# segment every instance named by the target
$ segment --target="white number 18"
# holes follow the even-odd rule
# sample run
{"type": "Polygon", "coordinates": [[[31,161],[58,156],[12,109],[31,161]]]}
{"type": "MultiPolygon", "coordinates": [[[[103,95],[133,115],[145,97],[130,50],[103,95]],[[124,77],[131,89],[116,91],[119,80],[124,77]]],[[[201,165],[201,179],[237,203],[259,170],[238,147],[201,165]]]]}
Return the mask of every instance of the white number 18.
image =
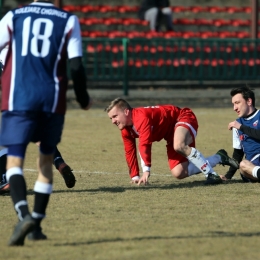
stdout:
{"type": "Polygon", "coordinates": [[[30,48],[30,50],[31,54],[37,57],[46,57],[50,51],[50,47],[51,43],[49,39],[52,34],[53,30],[53,23],[51,20],[43,18],[39,18],[34,21],[32,27],[32,31],[33,37],[29,43],[29,39],[31,23],[31,17],[27,17],[24,21],[23,25],[22,44],[22,51],[21,55],[25,57],[28,53],[28,49],[30,48]],[[44,29],[44,33],[40,34],[41,25],[44,25],[45,23],[44,29]],[[38,46],[38,42],[41,41],[41,48],[39,51],[38,46]]]}

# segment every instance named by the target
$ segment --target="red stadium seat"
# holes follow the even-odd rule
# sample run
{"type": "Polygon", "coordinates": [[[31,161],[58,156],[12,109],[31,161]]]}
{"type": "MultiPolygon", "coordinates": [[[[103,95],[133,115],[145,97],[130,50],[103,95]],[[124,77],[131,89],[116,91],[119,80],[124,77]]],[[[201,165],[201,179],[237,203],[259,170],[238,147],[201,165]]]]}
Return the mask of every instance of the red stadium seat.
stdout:
{"type": "Polygon", "coordinates": [[[194,13],[204,12],[205,10],[205,8],[201,6],[191,6],[187,9],[190,11],[194,13]]]}
{"type": "Polygon", "coordinates": [[[172,6],[171,9],[173,13],[181,13],[187,11],[187,8],[183,6],[172,6]]]}

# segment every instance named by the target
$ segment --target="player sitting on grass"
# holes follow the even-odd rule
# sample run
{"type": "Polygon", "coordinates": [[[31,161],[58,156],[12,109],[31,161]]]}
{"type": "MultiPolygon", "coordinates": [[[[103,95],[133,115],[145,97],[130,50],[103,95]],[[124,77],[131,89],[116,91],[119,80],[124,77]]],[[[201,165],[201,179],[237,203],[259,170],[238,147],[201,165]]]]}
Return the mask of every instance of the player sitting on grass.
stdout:
{"type": "MultiPolygon", "coordinates": [[[[233,156],[240,164],[240,168],[239,168],[242,179],[246,182],[260,182],[260,112],[255,106],[255,95],[253,91],[249,88],[245,86],[245,87],[236,88],[231,90],[230,94],[232,98],[233,108],[236,113],[237,113],[238,117],[235,121],[229,123],[228,129],[233,131],[233,156]],[[244,155],[245,155],[245,159],[243,160],[244,155]]],[[[231,166],[228,171],[224,176],[220,176],[224,180],[228,180],[232,178],[238,169],[231,166]]]]}

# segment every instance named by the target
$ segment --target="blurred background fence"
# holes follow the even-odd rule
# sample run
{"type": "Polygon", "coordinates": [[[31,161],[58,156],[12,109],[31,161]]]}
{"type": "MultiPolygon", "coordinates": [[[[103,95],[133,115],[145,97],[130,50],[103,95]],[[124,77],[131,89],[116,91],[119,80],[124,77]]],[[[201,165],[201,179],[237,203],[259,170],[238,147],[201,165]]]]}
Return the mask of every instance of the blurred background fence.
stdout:
{"type": "Polygon", "coordinates": [[[177,81],[187,80],[194,81],[222,81],[231,80],[249,82],[255,81],[255,83],[260,81],[260,40],[244,39],[183,39],[179,38],[171,39],[164,39],[156,38],[148,39],[110,39],[106,38],[96,39],[83,38],[84,62],[89,80],[94,81],[123,81],[125,95],[127,94],[129,81],[177,81]]]}
{"type": "MultiPolygon", "coordinates": [[[[55,4],[67,10],[76,14],[79,18],[82,32],[84,61],[90,87],[104,87],[123,88],[124,94],[128,93],[129,87],[158,85],[171,88],[180,85],[190,84],[198,86],[211,84],[222,86],[237,82],[241,84],[247,83],[256,85],[260,84],[260,45],[258,39],[260,35],[258,31],[260,24],[258,20],[259,6],[259,0],[231,0],[227,1],[221,0],[175,0],[170,1],[173,18],[173,31],[168,31],[163,28],[158,32],[150,31],[148,22],[137,18],[141,0],[112,0],[108,3],[103,0],[55,0],[55,4]]],[[[1,11],[3,15],[11,8],[30,3],[32,1],[20,0],[0,0],[1,11]]]]}

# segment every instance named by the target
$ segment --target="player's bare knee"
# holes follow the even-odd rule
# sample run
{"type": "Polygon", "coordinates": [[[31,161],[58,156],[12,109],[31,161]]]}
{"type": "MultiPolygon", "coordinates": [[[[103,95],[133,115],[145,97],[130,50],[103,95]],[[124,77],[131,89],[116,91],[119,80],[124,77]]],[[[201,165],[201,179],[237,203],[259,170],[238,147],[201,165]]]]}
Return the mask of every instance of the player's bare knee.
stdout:
{"type": "Polygon", "coordinates": [[[186,178],[187,176],[188,175],[183,172],[171,170],[171,172],[174,178],[175,176],[175,178],[180,180],[186,178]]]}
{"type": "Polygon", "coordinates": [[[247,160],[243,160],[241,161],[239,166],[240,166],[241,171],[246,171],[248,167],[248,161],[247,160]]]}

